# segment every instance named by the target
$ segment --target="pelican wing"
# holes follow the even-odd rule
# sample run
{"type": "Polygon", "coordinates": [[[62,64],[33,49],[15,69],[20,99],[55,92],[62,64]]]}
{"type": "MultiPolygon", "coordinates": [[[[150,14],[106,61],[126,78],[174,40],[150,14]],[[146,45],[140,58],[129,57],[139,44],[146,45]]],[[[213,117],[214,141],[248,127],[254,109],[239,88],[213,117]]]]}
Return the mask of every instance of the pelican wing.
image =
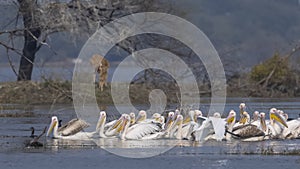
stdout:
{"type": "Polygon", "coordinates": [[[107,129],[114,125],[115,124],[117,120],[113,120],[105,124],[104,128],[107,129]]]}
{"type": "Polygon", "coordinates": [[[200,142],[204,141],[207,136],[214,133],[214,129],[212,123],[213,122],[209,119],[205,120],[207,121],[204,121],[200,127],[194,131],[195,141],[200,141],[200,142]]]}
{"type": "Polygon", "coordinates": [[[76,118],[77,119],[73,119],[58,129],[58,132],[63,136],[68,136],[73,135],[79,132],[85,128],[89,127],[89,124],[83,120],[76,118]]]}
{"type": "Polygon", "coordinates": [[[210,117],[210,119],[212,123],[214,129],[215,135],[217,140],[219,141],[223,139],[225,134],[225,129],[226,121],[224,121],[224,119],[212,117],[210,117]]]}
{"type": "Polygon", "coordinates": [[[197,118],[197,122],[199,126],[201,126],[203,122],[207,120],[208,118],[202,116],[198,116],[197,118]]]}
{"type": "Polygon", "coordinates": [[[266,134],[256,126],[251,124],[246,124],[248,125],[244,125],[236,127],[233,129],[233,133],[237,135],[238,137],[243,139],[246,138],[256,137],[260,136],[264,136],[266,134]]]}
{"type": "Polygon", "coordinates": [[[160,123],[140,123],[138,124],[131,126],[133,127],[128,128],[128,130],[126,134],[126,139],[141,139],[146,136],[148,135],[157,133],[161,131],[162,129],[162,127],[160,123]]]}
{"type": "Polygon", "coordinates": [[[299,138],[300,134],[300,120],[299,118],[297,119],[291,120],[287,122],[288,128],[284,128],[283,133],[286,139],[287,138],[291,138],[296,139],[294,138],[299,138]]]}

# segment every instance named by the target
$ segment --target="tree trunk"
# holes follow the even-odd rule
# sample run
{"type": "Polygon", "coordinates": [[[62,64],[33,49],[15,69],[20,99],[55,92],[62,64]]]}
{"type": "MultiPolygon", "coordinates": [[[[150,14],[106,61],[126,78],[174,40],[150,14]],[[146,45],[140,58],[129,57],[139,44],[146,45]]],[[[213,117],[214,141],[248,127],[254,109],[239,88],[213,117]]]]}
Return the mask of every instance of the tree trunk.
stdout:
{"type": "Polygon", "coordinates": [[[20,5],[20,10],[22,14],[23,18],[24,29],[24,40],[23,55],[21,58],[19,67],[19,71],[17,80],[19,81],[24,80],[31,80],[32,73],[34,60],[35,59],[35,55],[38,49],[37,39],[41,36],[41,31],[35,20],[35,8],[37,4],[32,0],[18,0],[20,5]]]}

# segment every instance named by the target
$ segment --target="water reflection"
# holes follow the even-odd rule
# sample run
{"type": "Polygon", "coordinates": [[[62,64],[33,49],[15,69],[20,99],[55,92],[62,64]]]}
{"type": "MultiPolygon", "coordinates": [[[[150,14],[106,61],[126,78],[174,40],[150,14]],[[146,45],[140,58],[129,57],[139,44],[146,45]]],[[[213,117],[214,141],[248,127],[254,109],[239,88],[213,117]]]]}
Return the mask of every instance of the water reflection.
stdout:
{"type": "MultiPolygon", "coordinates": [[[[150,156],[158,152],[166,152],[168,154],[188,155],[197,154],[248,154],[281,154],[300,155],[300,140],[274,140],[250,143],[237,141],[227,142],[220,142],[210,141],[203,143],[181,140],[149,140],[145,141],[131,140],[122,141],[117,138],[106,139],[86,140],[81,141],[54,139],[42,137],[41,141],[45,146],[45,151],[57,151],[61,149],[81,149],[85,148],[92,149],[105,149],[109,152],[117,153],[121,153],[128,157],[139,154],[146,156],[150,156]],[[176,147],[172,149],[173,145],[176,147]]],[[[0,111],[0,115],[4,115],[0,118],[0,145],[1,151],[24,151],[24,142],[29,139],[31,125],[35,128],[37,133],[41,133],[45,126],[48,126],[52,115],[56,115],[65,122],[66,122],[77,116],[76,115],[71,105],[42,105],[30,107],[31,116],[19,116],[21,117],[4,116],[7,113],[14,113],[16,112],[21,114],[26,111],[22,105],[4,105],[9,109],[0,111]]],[[[300,109],[300,103],[293,100],[288,102],[284,100],[280,102],[264,102],[260,99],[253,99],[246,103],[251,110],[247,111],[250,113],[254,110],[266,110],[272,107],[278,107],[288,112],[290,117],[297,117],[300,109]]],[[[242,98],[237,98],[232,100],[229,99],[225,109],[225,114],[231,109],[238,109],[239,102],[246,100],[242,98]]],[[[111,117],[117,117],[113,106],[107,106],[107,112],[111,113],[111,117]]],[[[205,107],[209,104],[203,103],[200,108],[205,113],[205,107]]],[[[141,106],[140,109],[145,108],[145,106],[141,106]]]]}
{"type": "Polygon", "coordinates": [[[150,157],[166,153],[169,154],[184,156],[189,155],[212,154],[246,154],[281,155],[300,155],[300,140],[272,140],[256,142],[242,142],[238,140],[230,142],[222,141],[224,142],[210,141],[202,143],[192,141],[184,140],[170,140],[166,139],[154,140],[121,140],[118,138],[110,138],[106,139],[100,138],[102,139],[84,140],[74,140],[52,139],[47,139],[46,145],[46,149],[53,151],[57,151],[60,149],[68,149],[97,148],[103,149],[111,153],[125,157],[136,158],[141,158],[150,157]]]}

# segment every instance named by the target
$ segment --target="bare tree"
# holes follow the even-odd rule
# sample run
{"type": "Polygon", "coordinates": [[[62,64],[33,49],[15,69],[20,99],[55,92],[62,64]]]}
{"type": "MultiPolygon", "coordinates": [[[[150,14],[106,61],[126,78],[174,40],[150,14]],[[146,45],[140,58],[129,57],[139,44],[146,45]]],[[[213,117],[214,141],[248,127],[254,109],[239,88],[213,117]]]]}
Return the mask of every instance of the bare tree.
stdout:
{"type": "MultiPolygon", "coordinates": [[[[63,1],[57,0],[17,0],[14,5],[19,9],[19,13],[15,19],[16,23],[20,22],[19,18],[21,15],[23,22],[22,21],[23,26],[21,28],[16,24],[15,28],[11,30],[5,30],[0,32],[0,36],[6,34],[11,38],[22,36],[24,37],[24,45],[22,50],[14,46],[13,43],[0,42],[0,45],[7,49],[7,55],[10,50],[11,51],[21,56],[18,73],[13,67],[13,69],[17,76],[18,81],[23,80],[31,80],[31,77],[36,54],[42,46],[46,46],[50,47],[47,43],[47,39],[49,35],[58,32],[67,32],[77,34],[81,33],[91,34],[99,25],[103,26],[107,23],[115,19],[132,13],[148,11],[165,11],[170,9],[165,5],[161,4],[161,1],[155,0],[88,0],[90,1],[78,0],[63,1]]],[[[125,50],[130,51],[128,46],[124,45],[129,43],[125,43],[119,45],[125,50]]]]}

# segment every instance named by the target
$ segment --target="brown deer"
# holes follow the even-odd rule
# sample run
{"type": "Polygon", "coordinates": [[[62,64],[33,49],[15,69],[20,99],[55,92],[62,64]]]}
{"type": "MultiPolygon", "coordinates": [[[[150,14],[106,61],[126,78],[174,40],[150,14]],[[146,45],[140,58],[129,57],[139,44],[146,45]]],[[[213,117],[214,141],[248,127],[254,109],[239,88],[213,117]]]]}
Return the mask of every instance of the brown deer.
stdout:
{"type": "Polygon", "coordinates": [[[93,66],[95,70],[94,75],[94,83],[96,80],[96,75],[98,72],[99,76],[99,87],[101,91],[103,91],[103,87],[106,86],[107,86],[107,84],[108,70],[110,65],[108,61],[102,56],[98,54],[95,54],[91,57],[90,62],[92,66],[93,66]]]}

